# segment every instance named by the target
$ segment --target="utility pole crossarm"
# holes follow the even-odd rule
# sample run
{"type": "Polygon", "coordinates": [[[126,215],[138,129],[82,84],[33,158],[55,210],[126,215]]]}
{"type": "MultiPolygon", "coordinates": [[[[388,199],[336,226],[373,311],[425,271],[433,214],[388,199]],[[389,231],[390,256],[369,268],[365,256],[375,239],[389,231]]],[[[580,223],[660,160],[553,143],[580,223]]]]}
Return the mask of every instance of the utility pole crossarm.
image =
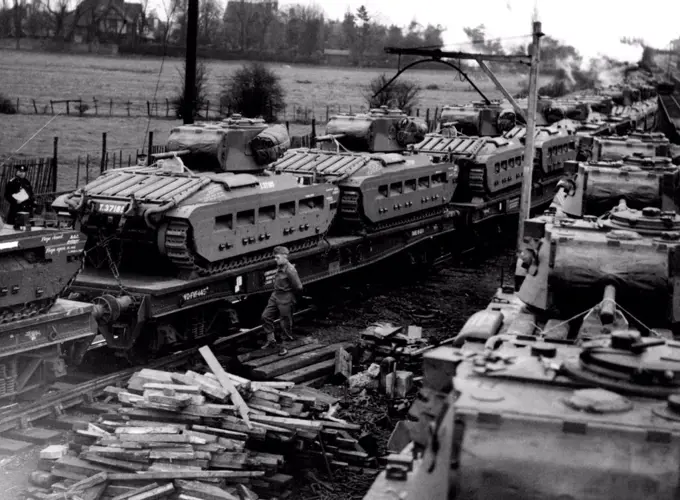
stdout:
{"type": "Polygon", "coordinates": [[[494,62],[517,63],[531,64],[531,55],[508,55],[488,54],[461,52],[443,51],[440,49],[401,48],[393,47],[387,47],[384,49],[386,54],[407,55],[426,57],[430,57],[434,59],[445,59],[485,61],[494,62]]]}

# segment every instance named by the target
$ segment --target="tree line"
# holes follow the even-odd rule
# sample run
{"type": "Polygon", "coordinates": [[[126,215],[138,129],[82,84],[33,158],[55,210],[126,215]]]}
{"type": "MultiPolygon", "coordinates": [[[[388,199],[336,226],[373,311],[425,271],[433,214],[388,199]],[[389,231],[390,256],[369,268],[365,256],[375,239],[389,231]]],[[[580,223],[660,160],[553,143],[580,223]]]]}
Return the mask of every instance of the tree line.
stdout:
{"type": "MultiPolygon", "coordinates": [[[[271,0],[228,0],[225,5],[218,0],[200,0],[198,27],[199,55],[204,57],[233,58],[318,64],[323,63],[357,66],[394,66],[399,58],[384,53],[384,47],[442,47],[445,28],[438,24],[421,24],[415,19],[406,27],[380,22],[381,14],[360,6],[355,12],[347,11],[342,19],[330,19],[319,6],[294,4],[282,6],[271,0]]],[[[58,42],[81,41],[87,43],[117,42],[122,53],[182,56],[186,38],[187,0],[169,0],[163,13],[148,8],[148,0],[138,3],[119,0],[0,0],[0,37],[12,36],[50,38],[58,42]]],[[[497,39],[488,36],[484,24],[463,29],[469,44],[464,47],[451,47],[450,50],[472,50],[495,54],[509,54],[526,53],[530,35],[510,46],[497,39]]],[[[542,42],[542,60],[569,57],[580,59],[576,49],[545,36],[542,42]]],[[[511,65],[495,64],[496,68],[511,71],[521,69],[511,65]]],[[[401,62],[406,64],[415,58],[402,57],[401,62]]]]}

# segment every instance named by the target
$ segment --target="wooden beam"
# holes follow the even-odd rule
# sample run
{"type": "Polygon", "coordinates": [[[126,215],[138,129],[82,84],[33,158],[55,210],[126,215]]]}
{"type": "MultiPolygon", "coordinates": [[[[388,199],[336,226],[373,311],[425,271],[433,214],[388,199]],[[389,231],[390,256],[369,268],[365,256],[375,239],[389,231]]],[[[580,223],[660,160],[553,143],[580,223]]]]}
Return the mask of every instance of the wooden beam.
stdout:
{"type": "Polygon", "coordinates": [[[201,354],[211,370],[224,389],[228,391],[231,397],[232,403],[236,405],[238,408],[242,418],[250,430],[253,428],[248,415],[249,411],[248,407],[238,391],[237,390],[228,375],[207,345],[199,349],[199,353],[201,354]]]}
{"type": "Polygon", "coordinates": [[[518,252],[522,250],[524,246],[524,221],[530,217],[531,203],[532,181],[533,166],[535,151],[534,147],[536,114],[538,94],[538,74],[540,58],[540,39],[543,35],[540,22],[533,22],[532,48],[531,55],[532,58],[529,77],[529,89],[526,132],[525,137],[525,147],[523,171],[521,201],[520,203],[517,248],[518,252]]]}
{"type": "Polygon", "coordinates": [[[515,100],[496,77],[489,67],[488,67],[483,59],[480,58],[476,59],[478,64],[484,73],[489,77],[499,90],[512,106],[514,109],[516,114],[523,118],[524,123],[527,123],[527,117],[522,109],[515,100]]]}
{"type": "Polygon", "coordinates": [[[492,61],[496,62],[517,63],[531,64],[532,58],[528,55],[501,55],[461,52],[443,51],[439,49],[400,48],[392,47],[387,47],[384,49],[387,54],[410,55],[424,57],[430,57],[436,59],[474,60],[492,61]]]}

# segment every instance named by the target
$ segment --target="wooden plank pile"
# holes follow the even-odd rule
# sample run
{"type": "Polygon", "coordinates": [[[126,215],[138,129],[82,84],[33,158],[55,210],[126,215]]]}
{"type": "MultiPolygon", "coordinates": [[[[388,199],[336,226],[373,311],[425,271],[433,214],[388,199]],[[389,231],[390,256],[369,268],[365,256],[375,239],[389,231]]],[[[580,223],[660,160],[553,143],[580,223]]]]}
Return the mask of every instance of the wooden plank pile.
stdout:
{"type": "Polygon", "coordinates": [[[414,363],[420,365],[424,353],[435,347],[422,337],[422,328],[417,326],[408,326],[405,332],[402,326],[394,326],[388,323],[377,323],[365,329],[360,336],[360,345],[365,352],[369,352],[378,357],[391,356],[397,359],[402,365],[414,363]]]}
{"type": "Polygon", "coordinates": [[[291,499],[292,473],[304,467],[364,467],[373,464],[354,436],[360,427],[332,417],[328,410],[337,400],[311,388],[280,381],[254,382],[225,372],[208,347],[200,350],[211,371],[202,374],[192,371],[177,373],[143,369],[131,377],[126,388],[107,387],[108,401],[91,404],[88,409],[99,414],[95,422],[77,424],[67,454],[46,450],[40,466],[41,471],[25,496],[38,500],[151,500],[161,498],[176,498],[180,500],[253,500],[259,498],[291,499]]]}
{"type": "Polygon", "coordinates": [[[353,345],[353,341],[326,345],[320,343],[315,339],[309,337],[285,344],[289,352],[284,356],[279,356],[278,349],[254,351],[239,355],[237,358],[252,379],[257,380],[275,380],[287,382],[301,383],[305,382],[310,383],[320,380],[334,373],[336,352],[341,348],[347,348],[353,345]]]}

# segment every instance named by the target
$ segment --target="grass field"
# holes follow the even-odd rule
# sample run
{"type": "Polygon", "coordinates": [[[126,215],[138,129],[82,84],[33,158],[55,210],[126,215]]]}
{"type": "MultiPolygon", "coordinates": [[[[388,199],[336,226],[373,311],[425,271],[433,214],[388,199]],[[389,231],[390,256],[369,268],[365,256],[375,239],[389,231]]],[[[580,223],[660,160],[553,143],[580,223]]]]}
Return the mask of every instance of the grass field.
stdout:
{"type": "MultiPolygon", "coordinates": [[[[35,99],[40,110],[52,99],[81,99],[89,103],[92,99],[142,102],[153,99],[157,84],[156,100],[174,97],[180,85],[178,69],[182,68],[183,60],[167,58],[161,67],[161,60],[154,58],[134,58],[53,54],[24,51],[0,50],[0,91],[13,100],[28,103],[35,99]]],[[[53,136],[59,136],[59,158],[62,165],[74,168],[77,155],[96,154],[101,150],[101,132],[107,132],[108,149],[112,151],[125,150],[124,157],[141,147],[147,126],[153,131],[157,145],[165,140],[171,127],[179,122],[175,120],[138,118],[115,118],[59,116],[53,120],[51,115],[3,115],[1,119],[0,162],[11,156],[20,158],[51,154],[53,136]],[[50,123],[16,154],[17,149],[49,122],[50,123]]],[[[322,131],[328,105],[333,112],[357,111],[366,106],[365,88],[372,78],[384,72],[391,74],[392,70],[344,68],[270,64],[280,77],[285,91],[288,110],[297,107],[312,108],[322,131]]],[[[478,94],[453,71],[412,70],[403,77],[416,81],[423,88],[418,105],[422,109],[440,107],[445,104],[465,103],[479,99],[478,94]]],[[[242,62],[212,61],[207,61],[209,72],[209,96],[212,102],[218,102],[220,85],[242,62]]],[[[520,74],[500,77],[510,92],[516,92],[523,78],[520,74]]],[[[499,98],[500,94],[489,80],[483,79],[475,82],[490,98],[499,98]]],[[[309,133],[309,126],[292,126],[291,134],[309,133]]],[[[62,186],[74,178],[64,169],[62,186]]]]}

